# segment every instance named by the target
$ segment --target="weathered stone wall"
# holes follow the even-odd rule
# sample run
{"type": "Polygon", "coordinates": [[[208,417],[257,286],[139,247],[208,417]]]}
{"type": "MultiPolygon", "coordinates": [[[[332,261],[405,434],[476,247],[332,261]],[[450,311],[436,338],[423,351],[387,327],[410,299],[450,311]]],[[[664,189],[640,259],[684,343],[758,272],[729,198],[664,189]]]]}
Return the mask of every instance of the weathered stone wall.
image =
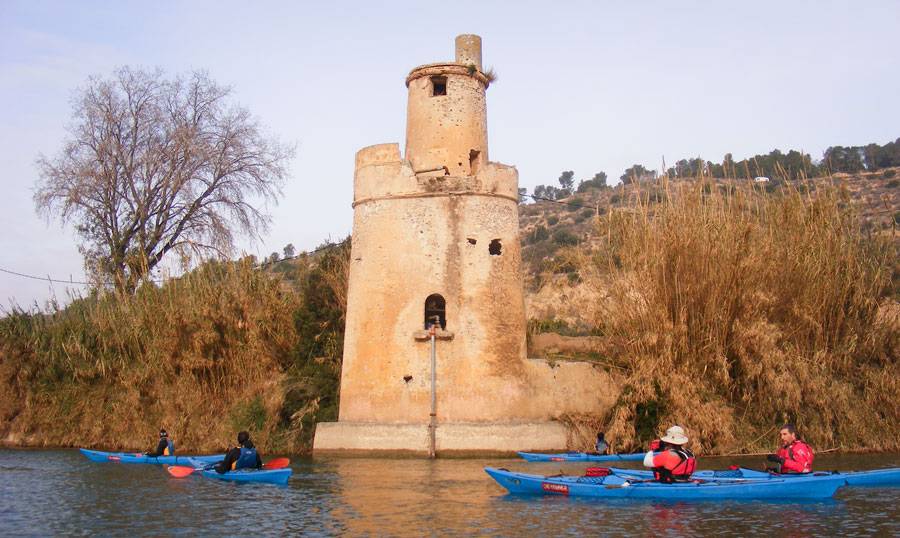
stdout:
{"type": "MultiPolygon", "coordinates": [[[[525,322],[515,194],[517,179],[514,168],[490,165],[476,179],[448,176],[416,178],[407,163],[370,165],[363,180],[368,185],[395,185],[408,188],[415,182],[418,189],[391,193],[368,187],[358,188],[355,212],[340,416],[340,420],[385,420],[391,422],[427,421],[430,410],[430,342],[413,338],[424,329],[424,301],[435,292],[446,299],[447,328],[454,338],[438,342],[437,390],[441,421],[487,421],[508,415],[521,405],[522,386],[527,386],[523,365],[525,354],[525,322]],[[395,169],[407,172],[405,178],[386,177],[379,182],[379,174],[390,175],[395,169]],[[493,240],[499,243],[500,253],[494,256],[488,251],[493,240]]],[[[358,187],[363,174],[357,174],[358,187]]]]}
{"type": "Polygon", "coordinates": [[[455,59],[456,63],[467,66],[471,65],[475,66],[478,70],[482,70],[482,44],[480,36],[471,34],[464,34],[455,37],[455,48],[456,52],[455,59]]]}
{"type": "Polygon", "coordinates": [[[464,35],[457,39],[457,63],[431,64],[414,69],[406,80],[409,91],[406,152],[402,159],[397,144],[379,144],[358,151],[354,181],[354,220],[338,424],[319,425],[315,443],[316,450],[424,450],[431,409],[431,344],[425,333],[425,300],[436,293],[446,300],[446,325],[436,346],[437,450],[512,450],[526,446],[544,449],[564,448],[565,440],[560,425],[549,421],[564,414],[598,412],[612,405],[607,387],[614,383],[607,374],[586,363],[555,364],[526,358],[526,322],[518,222],[518,173],[514,167],[488,161],[485,92],[488,82],[481,72],[480,37],[464,35]]]}
{"type": "Polygon", "coordinates": [[[517,215],[517,175],[514,168],[490,162],[478,176],[415,175],[407,161],[390,161],[397,154],[396,145],[387,144],[361,149],[356,177],[354,227],[340,412],[340,421],[403,423],[427,422],[430,410],[430,341],[418,341],[413,337],[424,328],[424,300],[435,292],[447,300],[447,330],[454,338],[438,341],[437,392],[439,422],[489,422],[501,420],[547,420],[569,412],[596,412],[611,405],[610,377],[588,364],[564,363],[552,366],[545,361],[525,359],[525,319],[517,215]],[[500,255],[492,255],[488,250],[492,241],[499,241],[500,255]]]}
{"type": "Polygon", "coordinates": [[[468,67],[456,64],[431,64],[413,69],[407,80],[408,94],[406,159],[410,161],[414,170],[419,171],[445,167],[450,175],[476,175],[479,167],[488,161],[488,155],[485,88],[487,81],[479,71],[470,72],[468,67]],[[446,79],[446,95],[433,96],[433,77],[442,77],[446,79]]]}

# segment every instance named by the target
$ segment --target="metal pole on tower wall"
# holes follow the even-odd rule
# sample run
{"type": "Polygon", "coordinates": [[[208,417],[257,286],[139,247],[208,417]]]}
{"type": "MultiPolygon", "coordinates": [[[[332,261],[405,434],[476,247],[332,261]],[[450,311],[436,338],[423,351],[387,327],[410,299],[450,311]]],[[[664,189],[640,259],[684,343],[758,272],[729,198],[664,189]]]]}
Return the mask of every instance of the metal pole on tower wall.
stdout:
{"type": "Polygon", "coordinates": [[[429,445],[429,458],[434,459],[436,455],[436,331],[440,324],[439,317],[435,316],[430,327],[431,351],[431,405],[429,429],[430,444],[429,445]]]}

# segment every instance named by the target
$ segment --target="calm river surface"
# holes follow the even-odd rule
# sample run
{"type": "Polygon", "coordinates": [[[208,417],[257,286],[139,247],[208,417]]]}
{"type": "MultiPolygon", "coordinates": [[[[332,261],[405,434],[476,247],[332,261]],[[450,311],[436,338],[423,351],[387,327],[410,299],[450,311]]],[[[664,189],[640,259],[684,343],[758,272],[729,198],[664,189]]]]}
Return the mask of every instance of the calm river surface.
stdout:
{"type": "MultiPolygon", "coordinates": [[[[74,450],[0,450],[0,536],[105,535],[312,535],[414,536],[467,535],[527,536],[537,535],[738,536],[900,536],[900,488],[842,489],[828,502],[750,502],[672,503],[641,501],[591,501],[560,497],[517,497],[508,495],[482,471],[486,465],[544,474],[583,472],[585,464],[531,464],[511,459],[405,459],[337,458],[293,459],[294,474],[288,486],[228,483],[195,477],[174,480],[159,466],[91,463],[74,450]]],[[[817,469],[866,469],[900,465],[900,454],[855,456],[820,455],[816,460],[817,469]]],[[[704,458],[700,462],[702,468],[723,468],[733,462],[760,468],[761,458],[730,460],[704,458]]]]}

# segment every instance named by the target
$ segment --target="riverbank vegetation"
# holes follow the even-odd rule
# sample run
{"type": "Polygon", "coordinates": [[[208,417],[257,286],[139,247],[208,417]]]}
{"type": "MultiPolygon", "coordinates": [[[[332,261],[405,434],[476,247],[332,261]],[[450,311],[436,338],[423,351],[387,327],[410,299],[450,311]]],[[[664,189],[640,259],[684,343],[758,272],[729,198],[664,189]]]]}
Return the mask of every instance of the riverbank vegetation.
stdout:
{"type": "Polygon", "coordinates": [[[0,433],[7,443],[32,446],[82,446],[129,449],[151,448],[157,427],[168,428],[180,448],[191,450],[219,450],[233,442],[236,431],[250,429],[258,446],[267,451],[300,451],[310,445],[313,424],[319,420],[335,420],[343,325],[340,295],[346,287],[345,272],[349,241],[312,256],[300,256],[287,271],[260,271],[250,260],[222,263],[212,262],[163,285],[144,284],[132,295],[102,293],[75,300],[65,308],[56,307],[44,313],[14,309],[0,321],[0,433]]]}
{"type": "MultiPolygon", "coordinates": [[[[777,189],[748,182],[700,181],[636,183],[617,190],[618,200],[588,215],[559,204],[548,204],[544,226],[594,226],[589,232],[570,232],[575,241],[553,242],[556,248],[535,258],[532,267],[544,272],[529,294],[532,331],[591,336],[585,358],[613,371],[621,382],[617,403],[602,416],[566,417],[578,432],[605,431],[617,450],[639,449],[671,422],[684,425],[702,454],[770,450],[776,425],[791,419],[818,449],[900,449],[900,366],[900,308],[896,302],[897,260],[895,234],[861,225],[853,192],[831,181],[779,184],[777,189]],[[558,302],[574,305],[575,316],[534,317],[535,297],[554,281],[574,291],[558,302]]],[[[0,321],[0,439],[11,444],[31,446],[91,446],[132,450],[149,447],[157,427],[165,426],[184,450],[219,450],[232,441],[235,431],[248,428],[264,451],[302,452],[310,449],[316,422],[336,420],[350,240],[287,260],[271,259],[260,267],[250,261],[206,263],[179,279],[141,285],[133,294],[96,293],[41,313],[15,308],[0,321]]],[[[537,214],[523,217],[523,254],[553,239],[527,239],[537,214]]]]}
{"type": "Polygon", "coordinates": [[[605,430],[620,450],[642,447],[668,424],[683,424],[691,433],[694,448],[710,454],[770,448],[777,424],[793,420],[818,448],[897,449],[900,445],[900,408],[896,397],[900,392],[900,309],[891,295],[897,254],[892,238],[864,233],[846,191],[821,182],[816,189],[785,185],[774,194],[748,183],[718,184],[707,181],[658,184],[664,195],[652,204],[641,187],[628,191],[629,204],[600,218],[595,248],[569,249],[562,257],[580,286],[595,290],[599,306],[588,315],[591,333],[603,335],[594,353],[623,372],[622,390],[615,406],[604,417],[580,417],[586,431],[605,430]]]}

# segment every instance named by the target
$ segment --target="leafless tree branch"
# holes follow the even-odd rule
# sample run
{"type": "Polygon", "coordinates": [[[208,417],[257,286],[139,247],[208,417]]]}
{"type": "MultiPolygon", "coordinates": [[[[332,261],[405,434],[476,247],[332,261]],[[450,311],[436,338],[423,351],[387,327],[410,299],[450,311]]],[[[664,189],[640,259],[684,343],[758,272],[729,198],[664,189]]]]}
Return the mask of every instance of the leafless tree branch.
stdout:
{"type": "Polygon", "coordinates": [[[235,233],[255,235],[267,229],[270,218],[253,204],[259,201],[278,201],[294,149],[264,136],[248,110],[228,103],[230,90],[215,83],[203,71],[168,81],[161,71],[147,72],[126,67],[118,69],[110,79],[91,78],[74,100],[70,136],[56,157],[38,156],[40,178],[34,198],[37,211],[73,223],[82,241],[80,248],[87,267],[99,281],[110,277],[121,292],[130,292],[172,251],[219,256],[232,252],[235,233]]]}

